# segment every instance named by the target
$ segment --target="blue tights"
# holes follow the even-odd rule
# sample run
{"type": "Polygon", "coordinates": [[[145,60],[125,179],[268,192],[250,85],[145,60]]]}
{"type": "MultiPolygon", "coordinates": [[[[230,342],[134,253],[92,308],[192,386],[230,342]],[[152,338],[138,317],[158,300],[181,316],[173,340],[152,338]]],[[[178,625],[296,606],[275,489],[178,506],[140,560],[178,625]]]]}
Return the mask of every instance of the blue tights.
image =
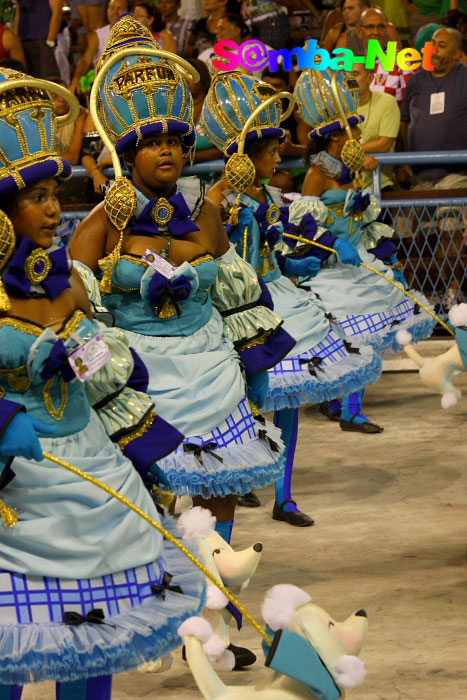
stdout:
{"type": "MultiPolygon", "coordinates": [[[[276,502],[280,507],[286,501],[292,498],[291,491],[292,473],[298,433],[298,409],[282,409],[284,410],[274,412],[274,424],[282,430],[282,438],[286,446],[286,462],[283,475],[276,483],[276,502]]],[[[300,512],[295,503],[288,503],[283,506],[283,510],[289,512],[300,512]]]]}

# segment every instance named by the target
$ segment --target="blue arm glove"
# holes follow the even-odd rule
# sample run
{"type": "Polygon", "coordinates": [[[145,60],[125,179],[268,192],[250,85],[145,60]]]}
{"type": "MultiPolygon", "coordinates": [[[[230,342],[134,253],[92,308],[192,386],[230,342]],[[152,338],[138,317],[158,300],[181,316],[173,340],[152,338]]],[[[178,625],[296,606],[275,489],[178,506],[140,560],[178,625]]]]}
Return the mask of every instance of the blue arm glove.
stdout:
{"type": "Polygon", "coordinates": [[[48,435],[52,435],[56,433],[56,427],[48,425],[30,416],[26,413],[20,411],[13,419],[7,428],[3,436],[0,440],[0,454],[7,456],[21,456],[27,459],[33,459],[40,462],[44,457],[37,434],[39,432],[48,435]]]}
{"type": "Polygon", "coordinates": [[[249,399],[260,409],[264,406],[269,387],[269,379],[267,370],[262,371],[247,375],[247,391],[249,399]]]}
{"type": "Polygon", "coordinates": [[[284,271],[287,276],[294,277],[294,276],[301,277],[313,278],[319,273],[321,266],[321,261],[317,258],[313,256],[310,256],[303,259],[286,258],[284,267],[284,271]]]}
{"type": "Polygon", "coordinates": [[[334,243],[334,247],[337,251],[339,255],[340,260],[345,264],[349,264],[355,266],[359,266],[362,261],[359,255],[357,250],[354,245],[345,239],[337,238],[334,243]]]}

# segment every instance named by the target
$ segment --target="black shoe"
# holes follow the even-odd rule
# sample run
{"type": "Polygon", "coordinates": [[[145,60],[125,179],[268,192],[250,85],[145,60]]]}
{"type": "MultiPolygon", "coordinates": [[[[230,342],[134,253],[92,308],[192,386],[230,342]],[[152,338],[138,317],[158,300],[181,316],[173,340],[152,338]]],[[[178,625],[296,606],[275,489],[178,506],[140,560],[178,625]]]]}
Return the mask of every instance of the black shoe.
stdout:
{"type": "Polygon", "coordinates": [[[374,434],[383,432],[384,428],[375,424],[371,423],[370,421],[359,423],[354,422],[354,420],[359,414],[352,417],[350,421],[340,419],[340,426],[341,430],[346,431],[353,431],[370,434],[374,434]]]}
{"type": "Polygon", "coordinates": [[[330,411],[330,402],[324,402],[319,404],[319,409],[320,413],[332,421],[339,421],[341,416],[341,411],[336,412],[330,411]]]}
{"type": "Polygon", "coordinates": [[[259,499],[254,492],[250,492],[238,498],[237,505],[250,508],[259,507],[261,504],[259,499]]]}
{"type": "Polygon", "coordinates": [[[257,658],[255,654],[246,648],[240,647],[231,644],[226,648],[232,652],[235,658],[235,662],[234,671],[244,667],[254,664],[257,658]]]}
{"type": "MultiPolygon", "coordinates": [[[[233,670],[237,670],[244,667],[251,665],[255,663],[257,658],[255,654],[246,648],[240,647],[230,644],[226,649],[232,652],[235,658],[235,665],[233,670]]],[[[182,660],[186,662],[186,649],[184,644],[182,650],[182,660]]]]}
{"type": "Polygon", "coordinates": [[[284,511],[283,508],[287,503],[296,503],[292,500],[288,499],[279,506],[276,502],[274,504],[272,518],[275,520],[286,522],[291,525],[297,527],[306,527],[314,525],[314,520],[309,516],[299,511],[295,512],[284,511]]]}

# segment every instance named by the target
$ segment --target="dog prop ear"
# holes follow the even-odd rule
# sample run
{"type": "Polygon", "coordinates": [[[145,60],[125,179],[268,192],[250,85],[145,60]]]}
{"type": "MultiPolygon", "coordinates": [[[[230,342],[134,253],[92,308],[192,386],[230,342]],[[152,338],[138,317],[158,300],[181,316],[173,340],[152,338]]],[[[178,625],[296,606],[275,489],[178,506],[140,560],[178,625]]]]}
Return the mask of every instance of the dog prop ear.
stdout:
{"type": "Polygon", "coordinates": [[[301,589],[291,584],[278,584],[270,589],[266,594],[261,610],[262,616],[264,620],[270,629],[275,632],[281,629],[289,629],[292,625],[294,616],[296,609],[312,601],[311,596],[301,589]]]}

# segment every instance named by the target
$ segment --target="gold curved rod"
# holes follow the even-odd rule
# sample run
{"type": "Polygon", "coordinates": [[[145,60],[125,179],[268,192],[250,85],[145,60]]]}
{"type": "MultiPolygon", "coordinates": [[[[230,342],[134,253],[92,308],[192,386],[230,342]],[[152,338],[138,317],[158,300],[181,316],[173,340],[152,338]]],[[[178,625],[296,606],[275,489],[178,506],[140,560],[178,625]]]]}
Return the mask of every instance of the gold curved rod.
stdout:
{"type": "Polygon", "coordinates": [[[199,73],[184,59],[166,51],[142,47],[134,48],[129,48],[123,49],[112,56],[101,66],[93,84],[90,97],[90,110],[93,121],[98,132],[101,137],[104,144],[111,154],[113,167],[115,172],[115,177],[122,177],[122,171],[120,161],[114,145],[104,129],[97,110],[97,105],[98,91],[109,69],[118,61],[126,56],[135,55],[136,51],[140,55],[144,55],[168,58],[171,62],[176,63],[180,66],[180,71],[184,77],[197,83],[200,78],[199,73]]]}
{"type": "Polygon", "coordinates": [[[337,72],[334,72],[332,76],[331,82],[331,86],[335,102],[335,106],[339,115],[340,120],[344,127],[350,140],[354,138],[347,117],[344,112],[339,98],[339,94],[337,82],[337,72]]]}
{"type": "MultiPolygon", "coordinates": [[[[401,284],[392,280],[386,275],[373,267],[362,261],[360,265],[381,277],[387,282],[391,284],[402,292],[419,306],[432,317],[453,336],[455,335],[451,328],[428,307],[421,302],[416,297],[406,290],[404,288],[401,284]]],[[[284,233],[283,236],[310,245],[310,244],[335,254],[338,256],[338,251],[333,248],[309,239],[289,233],[284,233]]]]}
{"type": "MultiPolygon", "coordinates": [[[[157,530],[169,541],[181,551],[193,564],[199,568],[202,572],[213,584],[219,588],[222,592],[239,610],[242,614],[265,640],[271,646],[272,640],[261,626],[230,591],[194,556],[190,550],[186,548],[183,544],[161,525],[131,501],[109,486],[105,483],[91,476],[64,460],[44,451],[44,457],[49,460],[70,471],[85,480],[96,486],[115,498],[128,508],[132,510],[157,530]]],[[[9,523],[6,525],[13,526],[17,521],[17,515],[15,522],[10,521],[15,518],[14,514],[8,513],[9,523]]],[[[0,516],[1,512],[2,503],[0,498],[0,516]]]]}
{"type": "Polygon", "coordinates": [[[295,98],[291,93],[284,91],[270,96],[255,109],[247,120],[240,134],[238,145],[238,154],[242,155],[247,134],[252,123],[260,113],[274,101],[284,98],[289,100],[289,104],[287,109],[281,117],[280,123],[290,116],[295,106],[295,98]]]}
{"type": "Polygon", "coordinates": [[[46,80],[33,78],[26,76],[23,78],[12,78],[0,84],[0,93],[12,90],[18,87],[29,87],[37,89],[43,89],[49,92],[55,93],[61,97],[66,101],[70,108],[69,112],[65,115],[56,117],[56,122],[59,126],[63,126],[76,120],[80,112],[80,106],[76,97],[65,87],[46,80]]]}

